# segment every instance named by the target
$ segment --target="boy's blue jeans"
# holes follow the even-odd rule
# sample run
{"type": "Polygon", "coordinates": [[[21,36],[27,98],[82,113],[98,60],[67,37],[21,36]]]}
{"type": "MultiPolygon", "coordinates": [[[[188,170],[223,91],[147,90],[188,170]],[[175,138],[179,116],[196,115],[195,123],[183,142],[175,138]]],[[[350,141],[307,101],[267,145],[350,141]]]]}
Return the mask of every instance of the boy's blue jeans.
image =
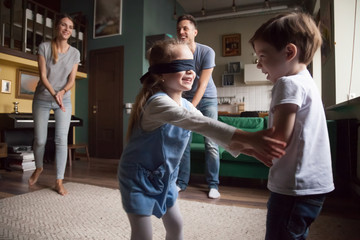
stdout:
{"type": "MultiPolygon", "coordinates": [[[[205,161],[206,167],[205,172],[206,180],[208,184],[209,188],[213,188],[218,189],[219,179],[219,171],[220,165],[219,152],[218,145],[213,142],[210,139],[206,138],[204,139],[205,145],[205,161]]],[[[190,144],[193,139],[190,138],[187,146],[181,160],[180,164],[179,173],[177,181],[177,185],[183,190],[187,187],[189,181],[190,175],[190,144]]],[[[202,112],[203,115],[218,120],[218,105],[217,98],[202,98],[198,104],[197,109],[202,112]]]]}
{"type": "Polygon", "coordinates": [[[53,101],[34,100],[32,107],[34,122],[34,139],[33,148],[35,159],[36,167],[39,168],[43,167],[43,159],[45,150],[45,146],[47,141],[48,123],[50,113],[50,109],[54,111],[55,119],[55,158],[57,175],[57,179],[63,179],[66,166],[67,156],[68,135],[71,117],[72,110],[71,99],[64,99],[63,104],[65,108],[65,113],[61,110],[55,100],[53,101]]]}
{"type": "Polygon", "coordinates": [[[266,235],[265,240],[279,240],[306,239],[311,224],[319,215],[325,199],[325,194],[301,196],[291,196],[279,194],[272,192],[271,193],[267,206],[268,208],[266,226],[266,235]]]}

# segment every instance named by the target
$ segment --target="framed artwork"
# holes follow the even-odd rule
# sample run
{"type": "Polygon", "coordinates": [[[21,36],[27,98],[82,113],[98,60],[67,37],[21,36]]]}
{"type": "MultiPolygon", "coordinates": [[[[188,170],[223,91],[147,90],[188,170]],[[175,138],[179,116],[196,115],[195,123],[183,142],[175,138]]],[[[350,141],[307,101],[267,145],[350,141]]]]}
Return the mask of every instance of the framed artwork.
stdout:
{"type": "Polygon", "coordinates": [[[122,0],[94,0],[94,21],[93,38],[107,37],[117,35],[122,35],[122,0]]]}
{"type": "Polygon", "coordinates": [[[39,74],[35,71],[18,69],[16,84],[17,86],[16,94],[16,98],[29,99],[33,99],[33,95],[34,95],[37,84],[40,79],[39,74]]]}
{"type": "Polygon", "coordinates": [[[241,54],[241,34],[232,34],[228,35],[223,35],[222,38],[222,49],[223,55],[224,57],[231,56],[240,56],[241,54]]]}
{"type": "Polygon", "coordinates": [[[241,67],[240,62],[232,62],[228,63],[228,72],[231,73],[240,73],[241,69],[241,67]]]}
{"type": "Polygon", "coordinates": [[[1,88],[1,92],[3,93],[7,93],[10,94],[11,92],[11,81],[6,80],[2,80],[1,88]]]}
{"type": "Polygon", "coordinates": [[[222,77],[222,86],[235,86],[234,75],[232,74],[223,74],[222,77]]]}

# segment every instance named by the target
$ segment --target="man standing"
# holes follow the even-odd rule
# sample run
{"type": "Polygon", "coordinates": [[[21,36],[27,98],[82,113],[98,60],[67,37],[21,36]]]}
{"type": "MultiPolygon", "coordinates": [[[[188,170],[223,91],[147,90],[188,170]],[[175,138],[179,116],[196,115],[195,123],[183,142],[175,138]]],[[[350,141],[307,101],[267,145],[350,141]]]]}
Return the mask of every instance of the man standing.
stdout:
{"type": "MultiPolygon", "coordinates": [[[[196,107],[201,111],[203,115],[214,119],[218,119],[217,94],[216,87],[212,78],[212,73],[215,66],[215,53],[213,49],[205,45],[201,44],[195,42],[195,38],[198,32],[196,20],[190,15],[183,15],[178,18],[177,23],[177,38],[187,43],[194,55],[196,73],[196,77],[191,90],[187,92],[184,92],[184,97],[190,101],[196,107]]],[[[206,178],[209,188],[208,198],[219,198],[220,194],[218,190],[219,178],[219,171],[220,163],[218,146],[208,138],[205,138],[205,156],[206,168],[205,170],[206,178]]],[[[190,149],[191,137],[182,158],[177,182],[178,190],[182,191],[186,189],[190,176],[190,149]]]]}

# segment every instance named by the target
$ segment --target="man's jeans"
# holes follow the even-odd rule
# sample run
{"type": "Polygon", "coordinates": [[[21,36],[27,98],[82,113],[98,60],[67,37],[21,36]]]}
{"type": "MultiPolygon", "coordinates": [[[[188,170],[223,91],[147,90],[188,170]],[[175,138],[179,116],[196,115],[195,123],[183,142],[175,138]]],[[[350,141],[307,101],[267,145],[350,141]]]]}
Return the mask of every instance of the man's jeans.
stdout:
{"type": "MultiPolygon", "coordinates": [[[[205,159],[206,167],[205,172],[206,178],[209,188],[214,188],[218,189],[219,179],[219,169],[220,165],[218,145],[213,142],[209,139],[205,137],[205,159]]],[[[182,190],[185,190],[188,184],[190,176],[190,144],[193,138],[190,138],[187,146],[181,160],[177,184],[182,190]]],[[[201,111],[203,115],[218,120],[218,103],[216,98],[202,98],[197,107],[201,111]]]]}
{"type": "Polygon", "coordinates": [[[67,153],[68,135],[71,117],[72,110],[71,99],[67,99],[63,100],[63,104],[65,108],[65,112],[63,112],[55,101],[34,100],[32,107],[34,122],[34,142],[33,147],[36,165],[37,169],[43,167],[43,160],[47,138],[48,125],[48,121],[50,113],[50,109],[54,111],[55,119],[55,140],[54,138],[56,148],[55,153],[56,168],[57,174],[57,179],[63,179],[66,166],[67,157],[67,153]]]}

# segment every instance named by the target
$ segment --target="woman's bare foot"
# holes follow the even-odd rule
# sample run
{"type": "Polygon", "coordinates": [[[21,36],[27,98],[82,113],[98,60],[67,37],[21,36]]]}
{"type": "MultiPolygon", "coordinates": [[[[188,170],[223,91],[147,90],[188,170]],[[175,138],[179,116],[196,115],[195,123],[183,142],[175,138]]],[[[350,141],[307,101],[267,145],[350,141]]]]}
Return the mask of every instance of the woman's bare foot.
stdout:
{"type": "Polygon", "coordinates": [[[63,196],[67,194],[68,193],[66,189],[64,188],[63,184],[63,180],[61,179],[57,179],[56,182],[55,189],[59,194],[63,196]]]}
{"type": "Polygon", "coordinates": [[[34,185],[37,181],[39,177],[43,170],[43,168],[36,168],[35,170],[29,179],[28,182],[30,186],[34,185]]]}

